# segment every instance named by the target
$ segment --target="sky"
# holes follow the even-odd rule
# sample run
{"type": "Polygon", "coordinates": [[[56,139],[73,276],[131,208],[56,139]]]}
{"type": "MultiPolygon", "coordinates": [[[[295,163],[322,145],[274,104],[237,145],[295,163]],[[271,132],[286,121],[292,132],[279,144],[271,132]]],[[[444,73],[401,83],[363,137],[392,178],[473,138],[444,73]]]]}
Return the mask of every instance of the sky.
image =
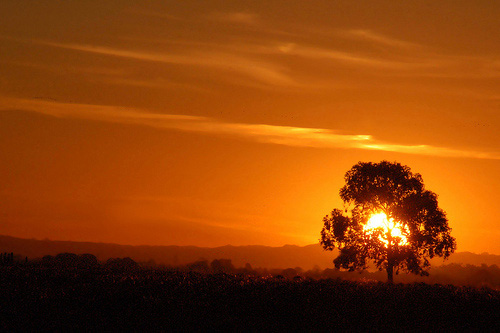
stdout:
{"type": "Polygon", "coordinates": [[[199,246],[313,244],[319,240],[323,216],[342,205],[339,194],[345,172],[358,162],[398,161],[422,175],[426,188],[438,194],[440,207],[446,211],[459,251],[500,253],[500,1],[294,1],[158,1],[51,1],[7,0],[0,4],[0,234],[28,238],[157,245],[195,245],[199,246]]]}

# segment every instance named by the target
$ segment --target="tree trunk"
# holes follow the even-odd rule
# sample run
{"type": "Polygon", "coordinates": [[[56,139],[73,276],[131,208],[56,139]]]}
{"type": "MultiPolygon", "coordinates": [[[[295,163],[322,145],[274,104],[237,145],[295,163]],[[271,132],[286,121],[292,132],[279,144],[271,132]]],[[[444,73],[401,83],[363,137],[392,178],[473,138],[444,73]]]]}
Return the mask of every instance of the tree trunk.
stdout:
{"type": "Polygon", "coordinates": [[[387,270],[388,279],[388,283],[393,284],[393,273],[394,263],[393,258],[392,239],[391,230],[389,230],[387,234],[388,242],[387,256],[387,260],[388,262],[386,272],[387,270]]]}
{"type": "Polygon", "coordinates": [[[387,271],[388,281],[388,283],[393,284],[393,265],[391,261],[389,261],[386,271],[387,271]]]}

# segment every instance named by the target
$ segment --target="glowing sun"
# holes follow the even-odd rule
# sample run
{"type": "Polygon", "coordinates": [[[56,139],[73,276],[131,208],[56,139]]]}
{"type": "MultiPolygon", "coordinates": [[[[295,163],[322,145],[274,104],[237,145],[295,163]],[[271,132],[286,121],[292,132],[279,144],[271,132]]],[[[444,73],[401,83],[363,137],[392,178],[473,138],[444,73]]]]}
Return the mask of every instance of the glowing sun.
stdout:
{"type": "Polygon", "coordinates": [[[383,234],[378,236],[379,240],[384,243],[387,248],[389,242],[388,237],[390,233],[390,235],[394,244],[403,245],[407,245],[408,241],[407,237],[403,234],[402,230],[409,231],[401,223],[395,222],[393,218],[388,219],[385,213],[379,213],[372,215],[365,225],[364,224],[363,230],[369,234],[377,229],[382,229],[383,234]]]}

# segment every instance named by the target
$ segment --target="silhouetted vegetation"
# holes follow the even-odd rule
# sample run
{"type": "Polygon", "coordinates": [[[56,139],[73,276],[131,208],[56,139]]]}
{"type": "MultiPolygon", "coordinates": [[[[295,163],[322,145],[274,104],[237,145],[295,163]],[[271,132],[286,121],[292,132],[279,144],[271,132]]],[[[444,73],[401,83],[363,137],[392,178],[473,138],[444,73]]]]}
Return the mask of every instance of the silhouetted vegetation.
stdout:
{"type": "Polygon", "coordinates": [[[383,161],[379,163],[360,162],[352,167],[345,175],[346,184],[340,190],[340,196],[344,203],[344,210],[336,209],[323,219],[324,225],[321,231],[321,243],[326,250],[340,249],[340,253],[334,261],[336,267],[351,271],[366,269],[370,259],[378,269],[387,271],[388,282],[393,282],[393,273],[400,270],[419,275],[428,275],[429,260],[435,256],[447,258],[456,248],[455,239],[451,236],[445,212],[438,207],[437,194],[425,189],[421,175],[412,173],[409,167],[396,163],[383,161]],[[370,220],[375,215],[381,216],[383,222],[368,229],[366,228],[370,220]]]}
{"type": "MultiPolygon", "coordinates": [[[[64,268],[51,261],[42,260],[0,268],[0,331],[51,330],[63,331],[76,329],[101,331],[142,330],[201,330],[205,331],[234,330],[262,330],[266,331],[299,330],[315,331],[343,330],[356,331],[401,330],[409,331],[494,330],[500,319],[500,292],[489,288],[458,287],[449,285],[407,284],[390,285],[373,281],[356,282],[339,279],[323,279],[324,275],[353,274],[336,270],[314,270],[303,272],[297,268],[276,271],[277,276],[261,276],[248,265],[242,268],[234,268],[229,260],[200,261],[177,269],[167,267],[143,268],[126,260],[114,260],[88,269],[77,263],[64,268]],[[205,273],[191,272],[187,268],[201,270],[205,273]],[[215,271],[230,271],[231,273],[212,273],[215,271]]],[[[63,260],[78,259],[67,254],[55,257],[63,260]]]]}
{"type": "Polygon", "coordinates": [[[13,265],[14,263],[14,253],[12,252],[10,253],[6,252],[5,252],[0,254],[0,265],[3,266],[13,265]]]}
{"type": "MultiPolygon", "coordinates": [[[[251,263],[253,267],[261,267],[272,268],[279,267],[286,268],[299,266],[306,270],[311,269],[316,265],[322,268],[331,267],[333,258],[338,252],[325,251],[319,243],[302,247],[301,246],[287,245],[280,247],[258,246],[227,246],[212,248],[206,248],[191,246],[130,246],[113,244],[91,243],[78,242],[23,239],[0,235],[0,252],[12,252],[22,254],[22,261],[27,256],[31,258],[41,257],[48,254],[54,256],[59,253],[70,252],[78,254],[90,253],[96,256],[100,261],[105,261],[111,258],[120,258],[129,257],[144,267],[152,267],[159,265],[179,266],[194,262],[204,258],[210,262],[215,259],[226,258],[231,259],[234,266],[243,267],[247,263],[251,263]]],[[[451,263],[478,265],[485,263],[489,265],[495,264],[500,266],[500,256],[486,253],[478,254],[467,252],[456,252],[446,260],[451,263]]],[[[443,260],[436,256],[431,262],[433,266],[441,265],[443,260]]]]}
{"type": "MultiPolygon", "coordinates": [[[[14,253],[0,254],[0,263],[5,267],[20,269],[31,269],[77,271],[97,271],[132,272],[146,270],[163,271],[192,272],[204,274],[213,274],[222,273],[236,275],[242,275],[258,277],[278,277],[289,280],[306,279],[339,279],[362,282],[382,282],[386,280],[385,273],[379,271],[367,270],[351,272],[332,268],[328,268],[323,270],[317,267],[306,271],[300,267],[290,268],[253,268],[251,264],[247,263],[242,267],[235,267],[230,259],[217,259],[210,261],[203,259],[184,265],[175,266],[157,265],[154,261],[136,262],[130,258],[112,258],[100,263],[95,256],[91,254],[78,255],[71,253],[64,253],[53,256],[44,256],[43,258],[30,260],[14,253]]],[[[500,290],[500,268],[496,265],[465,265],[453,263],[430,268],[431,275],[427,276],[401,275],[398,279],[401,283],[407,283],[450,284],[459,286],[484,287],[500,290]]]]}

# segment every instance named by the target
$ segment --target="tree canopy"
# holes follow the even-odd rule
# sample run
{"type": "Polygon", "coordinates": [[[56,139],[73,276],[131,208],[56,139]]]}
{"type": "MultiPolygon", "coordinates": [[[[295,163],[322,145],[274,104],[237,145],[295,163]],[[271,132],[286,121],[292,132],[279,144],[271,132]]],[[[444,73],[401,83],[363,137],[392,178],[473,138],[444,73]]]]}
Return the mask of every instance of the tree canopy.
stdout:
{"type": "Polygon", "coordinates": [[[323,227],[321,231],[321,243],[325,250],[339,249],[339,255],[334,261],[335,267],[352,271],[366,269],[371,260],[379,270],[386,269],[389,283],[393,281],[393,272],[403,271],[421,275],[428,275],[429,259],[437,256],[447,258],[456,250],[456,241],[451,235],[446,214],[438,205],[437,196],[434,192],[426,190],[420,174],[411,172],[409,167],[396,162],[383,161],[379,163],[360,162],[352,167],[345,175],[345,184],[340,190],[340,196],[344,204],[344,209],[335,209],[328,215],[323,218],[323,227]]]}

